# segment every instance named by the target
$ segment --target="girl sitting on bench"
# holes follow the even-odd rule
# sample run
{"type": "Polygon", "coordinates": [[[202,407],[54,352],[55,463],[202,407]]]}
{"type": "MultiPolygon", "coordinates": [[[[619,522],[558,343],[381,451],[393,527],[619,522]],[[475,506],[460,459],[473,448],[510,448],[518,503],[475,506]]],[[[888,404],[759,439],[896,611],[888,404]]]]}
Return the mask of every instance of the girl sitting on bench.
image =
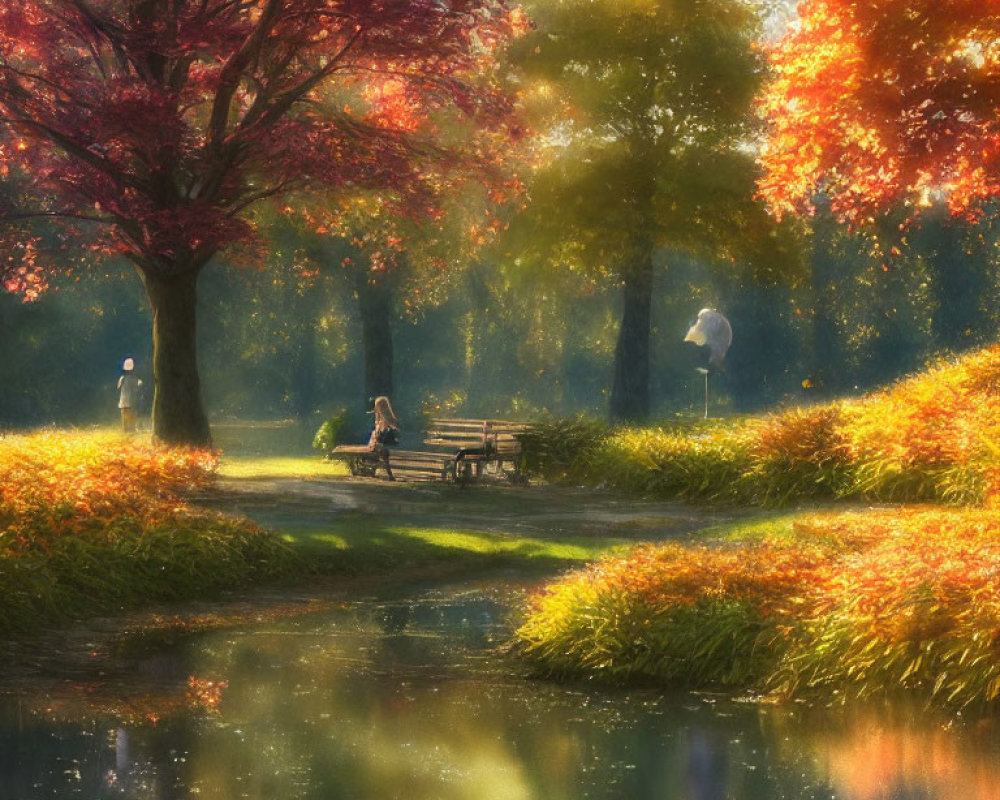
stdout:
{"type": "MultiPolygon", "coordinates": [[[[369,449],[381,453],[386,447],[398,444],[398,438],[399,422],[393,411],[388,397],[380,396],[375,399],[373,412],[374,416],[374,424],[368,444],[369,449]]],[[[389,480],[394,480],[386,452],[383,464],[389,480]]]]}

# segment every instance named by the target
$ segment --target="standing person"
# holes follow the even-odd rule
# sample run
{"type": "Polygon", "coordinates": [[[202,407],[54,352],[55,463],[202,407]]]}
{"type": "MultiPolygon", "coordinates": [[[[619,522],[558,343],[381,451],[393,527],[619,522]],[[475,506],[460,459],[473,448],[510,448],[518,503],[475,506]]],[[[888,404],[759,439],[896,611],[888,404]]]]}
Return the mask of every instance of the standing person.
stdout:
{"type": "MultiPolygon", "coordinates": [[[[388,446],[395,446],[398,442],[399,422],[393,411],[388,397],[380,396],[375,399],[373,412],[374,416],[374,423],[368,445],[369,449],[381,453],[388,446]]],[[[388,453],[384,451],[384,464],[389,480],[394,480],[388,459],[388,453]]]]}
{"type": "Polygon", "coordinates": [[[122,374],[118,381],[117,387],[120,393],[118,406],[120,410],[123,429],[125,433],[133,433],[136,429],[136,411],[139,401],[139,394],[142,382],[134,373],[134,361],[133,357],[126,357],[122,364],[122,374]]]}

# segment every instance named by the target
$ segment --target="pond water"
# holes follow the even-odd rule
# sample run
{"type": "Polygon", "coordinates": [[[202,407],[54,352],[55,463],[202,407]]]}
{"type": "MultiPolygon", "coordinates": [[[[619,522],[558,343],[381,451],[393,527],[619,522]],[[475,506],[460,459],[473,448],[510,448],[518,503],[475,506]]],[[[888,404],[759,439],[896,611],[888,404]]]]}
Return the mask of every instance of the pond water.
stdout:
{"type": "Polygon", "coordinates": [[[269,800],[561,800],[601,798],[689,800],[766,800],[812,798],[911,800],[995,798],[1000,790],[1000,747],[990,726],[947,722],[897,709],[816,710],[805,707],[776,708],[716,695],[645,690],[605,692],[589,686],[559,685],[518,674],[499,647],[508,634],[508,611],[525,589],[517,576],[498,574],[471,582],[386,588],[359,599],[318,591],[251,605],[233,625],[174,638],[170,632],[133,641],[91,629],[70,634],[54,663],[41,659],[20,679],[8,674],[0,701],[0,799],[45,798],[201,798],[269,800]]]}

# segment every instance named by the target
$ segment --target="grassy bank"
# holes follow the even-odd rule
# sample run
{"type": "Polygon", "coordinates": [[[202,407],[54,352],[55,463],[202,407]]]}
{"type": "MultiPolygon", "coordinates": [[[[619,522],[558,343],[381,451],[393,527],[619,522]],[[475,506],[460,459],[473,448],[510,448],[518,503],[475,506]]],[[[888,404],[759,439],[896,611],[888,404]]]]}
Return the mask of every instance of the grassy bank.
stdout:
{"type": "Polygon", "coordinates": [[[555,675],[584,675],[618,683],[649,680],[683,685],[725,687],[762,693],[778,698],[821,695],[826,698],[912,693],[943,707],[995,707],[1000,693],[1000,579],[1000,511],[936,508],[926,506],[856,512],[803,513],[739,528],[722,543],[699,546],[646,546],[623,558],[608,557],[557,580],[534,598],[517,636],[519,650],[542,670],[555,675]]]}
{"type": "Polygon", "coordinates": [[[617,547],[626,548],[629,540],[611,535],[549,538],[427,525],[412,517],[346,512],[317,525],[265,531],[243,517],[210,512],[195,507],[184,498],[210,486],[218,477],[266,481],[276,479],[324,480],[346,474],[343,466],[312,457],[225,454],[222,463],[214,453],[157,447],[110,431],[42,431],[30,434],[0,436],[0,597],[0,639],[25,635],[37,629],[96,614],[116,613],[167,601],[185,601],[215,597],[222,592],[287,578],[306,579],[319,576],[384,580],[388,577],[467,573],[501,566],[552,572],[588,562],[617,547]]]}
{"type": "MultiPolygon", "coordinates": [[[[374,494],[311,527],[294,513],[274,516],[290,526],[267,534],[245,520],[197,511],[182,500],[184,490],[207,484],[217,467],[213,454],[150,448],[111,434],[44,433],[0,438],[0,592],[0,636],[66,618],[171,599],[188,599],[304,571],[388,580],[442,570],[467,574],[490,566],[576,568],[536,595],[515,638],[517,650],[548,674],[744,689],[778,698],[818,694],[824,697],[870,696],[905,690],[947,707],[996,707],[1000,693],[1000,397],[1000,348],[989,348],[864,398],[757,418],[660,429],[615,429],[579,420],[539,429],[526,442],[531,467],[551,479],[678,499],[765,505],[807,499],[936,500],[940,505],[770,516],[766,522],[718,532],[712,544],[643,546],[627,554],[612,549],[627,543],[604,529],[550,536],[452,528],[445,513],[436,525],[410,497],[393,513],[393,484],[369,485],[374,494]]],[[[319,459],[265,459],[228,459],[223,468],[229,478],[327,478],[330,467],[319,459]]],[[[489,521],[491,506],[462,493],[464,511],[489,521]]]]}
{"type": "Polygon", "coordinates": [[[604,486],[640,495],[704,502],[762,505],[777,505],[803,499],[863,498],[868,500],[909,502],[928,501],[962,505],[993,505],[1000,493],[1000,345],[955,360],[945,361],[884,391],[864,397],[753,418],[703,421],[650,428],[613,428],[595,421],[563,421],[540,427],[524,438],[528,470],[553,482],[604,486]]]}
{"type": "Polygon", "coordinates": [[[905,690],[943,707],[996,707],[1000,693],[1000,475],[1000,347],[996,346],[935,366],[884,391],[858,399],[755,418],[651,429],[614,429],[592,422],[561,423],[535,431],[526,443],[530,467],[554,481],[610,486],[626,492],[699,501],[767,505],[812,499],[857,499],[905,502],[932,501],[940,505],[819,514],[793,514],[728,533],[722,545],[644,547],[625,558],[604,558],[555,582],[533,599],[517,636],[518,649],[546,673],[594,676],[616,682],[643,680],[701,686],[725,686],[783,697],[820,693],[825,697],[869,696],[905,690]]]}
{"type": "Polygon", "coordinates": [[[197,510],[182,501],[182,492],[208,484],[216,465],[212,453],[153,447],[110,433],[44,431],[26,435],[0,436],[0,597],[0,636],[17,635],[76,617],[123,610],[166,600],[203,598],[231,589],[287,575],[300,567],[292,548],[248,521],[197,510]]]}

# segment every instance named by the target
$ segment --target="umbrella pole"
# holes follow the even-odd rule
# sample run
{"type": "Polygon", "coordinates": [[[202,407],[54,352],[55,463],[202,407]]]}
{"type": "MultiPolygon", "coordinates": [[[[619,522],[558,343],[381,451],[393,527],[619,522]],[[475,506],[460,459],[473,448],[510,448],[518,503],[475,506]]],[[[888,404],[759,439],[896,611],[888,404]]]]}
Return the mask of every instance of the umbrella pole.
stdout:
{"type": "Polygon", "coordinates": [[[709,414],[709,374],[706,370],[704,377],[705,391],[705,405],[704,418],[708,420],[709,414]]]}

